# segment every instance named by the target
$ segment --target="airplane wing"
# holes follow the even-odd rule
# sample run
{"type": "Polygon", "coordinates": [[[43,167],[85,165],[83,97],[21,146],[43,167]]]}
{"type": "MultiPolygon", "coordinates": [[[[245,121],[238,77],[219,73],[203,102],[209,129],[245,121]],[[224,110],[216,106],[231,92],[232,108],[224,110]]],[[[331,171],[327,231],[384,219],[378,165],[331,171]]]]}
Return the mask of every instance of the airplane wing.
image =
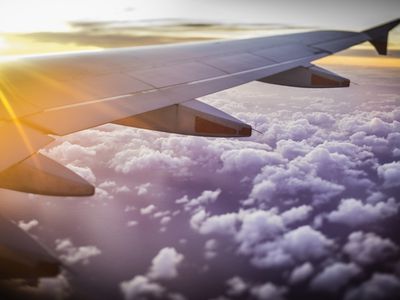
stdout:
{"type": "Polygon", "coordinates": [[[350,80],[311,64],[315,60],[329,55],[366,41],[370,41],[380,55],[386,54],[389,31],[400,23],[399,19],[362,32],[332,31],[320,31],[251,39],[116,49],[107,51],[34,57],[0,62],[0,135],[2,142],[0,153],[0,187],[19,191],[49,195],[72,196],[86,196],[94,193],[94,188],[77,175],[59,164],[36,152],[53,141],[54,136],[61,136],[110,122],[123,125],[190,135],[221,137],[235,137],[250,136],[252,131],[250,126],[231,116],[195,99],[203,96],[253,81],[308,88],[336,88],[349,86],[350,80]]]}
{"type": "Polygon", "coordinates": [[[61,271],[62,263],[42,245],[28,234],[10,221],[0,215],[0,281],[16,278],[34,280],[43,277],[52,277],[58,275],[61,271]]]}

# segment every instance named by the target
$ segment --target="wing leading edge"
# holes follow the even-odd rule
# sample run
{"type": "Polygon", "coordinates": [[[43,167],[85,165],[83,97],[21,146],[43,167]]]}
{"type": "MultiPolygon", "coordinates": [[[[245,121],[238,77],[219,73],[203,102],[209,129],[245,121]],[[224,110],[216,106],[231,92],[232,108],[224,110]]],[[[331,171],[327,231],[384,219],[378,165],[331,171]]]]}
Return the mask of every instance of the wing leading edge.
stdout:
{"type": "Polygon", "coordinates": [[[197,100],[193,99],[256,80],[268,83],[309,88],[347,87],[351,81],[338,75],[310,64],[315,60],[369,40],[381,55],[387,54],[388,32],[400,23],[399,19],[362,32],[321,31],[254,39],[119,49],[99,52],[26,58],[17,61],[0,63],[0,134],[5,145],[0,151],[0,187],[38,194],[86,196],[94,193],[93,187],[78,176],[61,166],[35,153],[53,140],[49,135],[61,136],[111,122],[123,125],[182,134],[221,137],[251,136],[251,126],[197,100]]]}

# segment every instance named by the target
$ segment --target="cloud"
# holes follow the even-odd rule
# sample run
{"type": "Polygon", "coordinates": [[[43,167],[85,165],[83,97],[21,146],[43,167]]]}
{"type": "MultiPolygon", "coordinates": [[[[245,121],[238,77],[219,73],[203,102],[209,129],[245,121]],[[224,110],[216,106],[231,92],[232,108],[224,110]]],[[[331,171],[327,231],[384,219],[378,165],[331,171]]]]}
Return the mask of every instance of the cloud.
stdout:
{"type": "Polygon", "coordinates": [[[334,244],[333,241],[324,236],[321,232],[317,231],[309,226],[305,225],[297,228],[284,234],[282,237],[270,242],[263,243],[256,246],[254,251],[256,255],[252,259],[252,263],[259,268],[282,267],[292,266],[296,262],[303,262],[315,260],[319,260],[328,256],[331,252],[334,244]]]}
{"type": "Polygon", "coordinates": [[[275,183],[269,180],[262,180],[261,182],[254,186],[250,195],[250,197],[264,202],[268,202],[272,201],[275,194],[277,190],[277,187],[275,183]]]}
{"type": "Polygon", "coordinates": [[[144,183],[146,184],[142,184],[136,187],[137,193],[138,196],[142,196],[147,194],[149,191],[150,186],[151,188],[151,183],[144,183]]]}
{"type": "Polygon", "coordinates": [[[204,246],[205,251],[204,256],[205,258],[210,260],[211,259],[215,258],[217,255],[218,241],[215,239],[211,239],[207,241],[206,242],[204,246]]]}
{"type": "Polygon", "coordinates": [[[306,117],[310,124],[325,128],[329,128],[333,126],[336,122],[334,117],[331,115],[327,113],[321,112],[313,112],[315,113],[310,113],[306,115],[306,117]]]}
{"type": "MultiPolygon", "coordinates": [[[[96,177],[93,172],[89,167],[81,167],[69,164],[68,163],[67,167],[87,181],[92,184],[95,184],[96,180],[96,177]]],[[[101,191],[101,188],[100,189],[101,191]]]]}
{"type": "Polygon", "coordinates": [[[254,184],[250,196],[262,203],[270,204],[271,201],[282,198],[286,199],[291,197],[296,198],[302,195],[311,195],[313,204],[323,203],[342,193],[345,189],[346,179],[350,176],[345,171],[347,166],[352,167],[352,163],[346,156],[335,153],[330,153],[325,146],[319,146],[312,150],[304,156],[297,157],[285,164],[276,166],[266,165],[258,175],[253,180],[254,184]],[[330,172],[326,172],[329,167],[330,172]],[[335,179],[332,178],[333,174],[335,179]]]}
{"type": "Polygon", "coordinates": [[[129,300],[154,298],[167,299],[186,299],[180,293],[168,293],[166,288],[155,281],[162,280],[170,280],[175,279],[178,275],[178,271],[177,269],[184,259],[184,256],[176,251],[175,248],[167,247],[160,250],[158,254],[153,259],[147,275],[137,275],[130,280],[121,282],[120,285],[120,289],[123,295],[124,299],[129,300]]]}
{"type": "Polygon", "coordinates": [[[120,288],[122,292],[124,299],[127,300],[145,299],[149,297],[161,298],[165,291],[165,288],[158,284],[150,281],[150,279],[142,275],[138,275],[128,281],[124,281],[120,284],[120,288]]]}
{"type": "Polygon", "coordinates": [[[235,173],[239,172],[242,174],[253,174],[258,171],[267,164],[272,164],[276,165],[284,162],[284,160],[280,154],[275,152],[258,149],[246,148],[248,149],[239,149],[229,150],[222,153],[221,157],[221,161],[223,165],[219,170],[219,172],[228,173],[235,172],[235,173]]]}
{"type": "Polygon", "coordinates": [[[235,234],[237,230],[238,218],[237,214],[233,213],[221,215],[207,217],[207,213],[203,210],[202,210],[192,216],[191,221],[192,227],[202,234],[206,235],[210,234],[214,234],[225,235],[231,236],[235,234]]]}
{"type": "Polygon", "coordinates": [[[46,297],[47,296],[52,298],[53,299],[68,299],[72,291],[71,286],[65,275],[66,274],[61,274],[56,277],[52,278],[40,278],[38,283],[37,290],[41,295],[46,297]]]}
{"type": "Polygon", "coordinates": [[[128,227],[133,227],[138,225],[138,221],[132,220],[130,221],[128,221],[127,224],[128,227]]]}
{"type": "Polygon", "coordinates": [[[344,299],[347,300],[393,300],[397,299],[400,292],[400,280],[396,276],[389,274],[385,274],[377,273],[372,276],[372,278],[364,282],[358,287],[354,288],[347,292],[344,299]]]}
{"type": "Polygon", "coordinates": [[[348,264],[337,262],[327,267],[312,280],[310,286],[312,290],[326,292],[332,294],[340,291],[351,279],[355,277],[361,273],[361,269],[354,264],[348,264]]]}
{"type": "Polygon", "coordinates": [[[296,228],[289,232],[284,235],[281,241],[283,248],[289,253],[296,258],[303,261],[306,260],[318,259],[326,256],[330,253],[330,249],[334,243],[320,232],[307,225],[296,228]]]}
{"type": "Polygon", "coordinates": [[[39,222],[35,219],[32,220],[27,222],[21,221],[18,222],[18,226],[23,230],[25,231],[29,231],[33,228],[39,225],[39,222]]]}
{"type": "Polygon", "coordinates": [[[400,203],[399,205],[394,198],[390,198],[385,202],[380,202],[374,205],[368,203],[364,204],[361,200],[353,199],[343,199],[340,203],[338,209],[332,212],[328,216],[328,220],[334,223],[340,223],[352,227],[356,227],[384,220],[393,216],[397,214],[400,203]]]}
{"type": "Polygon", "coordinates": [[[145,207],[140,209],[140,213],[143,215],[148,215],[152,213],[156,210],[156,206],[152,204],[149,205],[145,207]]]}
{"type": "Polygon", "coordinates": [[[284,295],[285,295],[287,291],[285,288],[279,287],[278,287],[272,283],[265,283],[265,284],[257,286],[251,288],[251,294],[256,298],[254,299],[263,300],[281,300],[285,299],[284,295]]]}
{"type": "Polygon", "coordinates": [[[89,263],[89,258],[100,255],[101,251],[95,246],[80,246],[78,247],[74,246],[70,239],[57,239],[55,243],[56,243],[56,251],[61,252],[60,259],[67,264],[72,265],[72,264],[81,263],[85,265],[89,263]]]}
{"type": "Polygon", "coordinates": [[[384,182],[383,186],[387,188],[391,188],[400,186],[400,162],[391,162],[393,163],[384,164],[378,167],[377,171],[380,178],[382,178],[384,182]]]}
{"type": "Polygon", "coordinates": [[[292,140],[279,140],[277,143],[276,148],[276,152],[280,153],[282,156],[290,161],[298,157],[304,156],[305,155],[309,152],[311,151],[312,147],[309,145],[304,141],[297,142],[292,140]]]}
{"type": "Polygon", "coordinates": [[[314,271],[314,268],[312,264],[308,262],[305,263],[295,268],[290,275],[289,282],[292,284],[296,284],[301,283],[310,278],[314,271]]]}
{"type": "Polygon", "coordinates": [[[202,193],[198,198],[189,199],[187,195],[184,196],[184,197],[177,200],[176,201],[177,204],[184,204],[184,207],[186,211],[195,211],[207,205],[216,201],[221,193],[221,189],[218,189],[214,191],[205,190],[202,193]]]}
{"type": "Polygon", "coordinates": [[[251,263],[259,268],[263,268],[292,266],[297,262],[303,262],[309,260],[318,260],[325,257],[330,253],[334,243],[320,232],[308,226],[302,226],[287,232],[286,226],[305,219],[311,210],[311,208],[306,206],[299,206],[279,214],[273,210],[268,211],[256,210],[243,210],[237,213],[230,213],[222,215],[210,215],[203,210],[199,211],[193,215],[190,222],[193,229],[204,235],[222,235],[230,237],[237,243],[238,249],[238,253],[251,256],[251,263]]]}
{"type": "Polygon", "coordinates": [[[373,233],[366,233],[358,231],[350,234],[348,238],[348,242],[343,246],[343,252],[349,256],[353,261],[361,265],[367,265],[379,264],[391,259],[395,258],[397,253],[398,253],[399,249],[390,239],[384,239],[373,233]]]}
{"type": "Polygon", "coordinates": [[[240,228],[235,237],[235,240],[240,244],[239,248],[239,252],[245,254],[252,253],[255,246],[264,241],[275,238],[276,236],[284,231],[284,226],[283,222],[281,218],[270,211],[263,211],[259,210],[259,211],[246,212],[242,212],[241,218],[242,224],[240,228]]]}
{"type": "Polygon", "coordinates": [[[150,269],[149,274],[150,278],[155,279],[172,279],[177,277],[178,273],[177,268],[183,262],[184,256],[176,251],[174,248],[167,248],[160,249],[160,251],[157,255],[153,260],[150,269]]]}
{"type": "Polygon", "coordinates": [[[286,211],[281,214],[283,221],[287,226],[297,222],[306,220],[310,215],[313,209],[311,206],[306,205],[302,205],[298,207],[293,207],[290,209],[286,211]]]}
{"type": "Polygon", "coordinates": [[[248,285],[242,278],[238,276],[234,276],[226,281],[226,284],[228,288],[227,290],[227,294],[230,296],[238,297],[248,290],[249,286],[248,285]]]}
{"type": "Polygon", "coordinates": [[[54,159],[65,163],[66,162],[73,164],[86,162],[91,158],[95,157],[96,153],[95,148],[91,147],[86,147],[82,145],[77,144],[73,144],[68,141],[66,141],[44,152],[48,155],[54,159]]]}
{"type": "Polygon", "coordinates": [[[178,157],[173,154],[166,151],[160,151],[148,148],[142,147],[138,149],[129,149],[123,150],[116,154],[109,164],[113,167],[115,171],[126,174],[130,173],[150,171],[155,166],[162,170],[175,174],[178,176],[183,176],[188,175],[187,170],[191,163],[188,157],[178,157]]]}

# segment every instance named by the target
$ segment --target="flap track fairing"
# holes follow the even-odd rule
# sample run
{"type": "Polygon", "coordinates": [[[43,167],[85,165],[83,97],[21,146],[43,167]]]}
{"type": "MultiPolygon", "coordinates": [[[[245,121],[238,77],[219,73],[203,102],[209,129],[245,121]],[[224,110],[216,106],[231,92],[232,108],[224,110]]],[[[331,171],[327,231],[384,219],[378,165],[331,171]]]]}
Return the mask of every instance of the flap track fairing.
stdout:
{"type": "Polygon", "coordinates": [[[266,83],[288,86],[306,88],[330,88],[349,87],[351,81],[334,73],[319,67],[312,65],[309,66],[302,66],[270,76],[260,79],[259,81],[266,83]]]}

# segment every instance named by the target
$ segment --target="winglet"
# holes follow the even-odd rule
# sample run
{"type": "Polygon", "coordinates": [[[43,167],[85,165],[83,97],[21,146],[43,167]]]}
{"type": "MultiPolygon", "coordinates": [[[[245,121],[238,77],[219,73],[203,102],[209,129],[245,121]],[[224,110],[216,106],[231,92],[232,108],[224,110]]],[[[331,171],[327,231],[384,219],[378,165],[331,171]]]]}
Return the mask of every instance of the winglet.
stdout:
{"type": "Polygon", "coordinates": [[[362,32],[366,34],[370,37],[370,42],[375,48],[380,55],[387,55],[388,35],[390,31],[398,25],[400,24],[400,18],[381,25],[364,31],[362,32]]]}

